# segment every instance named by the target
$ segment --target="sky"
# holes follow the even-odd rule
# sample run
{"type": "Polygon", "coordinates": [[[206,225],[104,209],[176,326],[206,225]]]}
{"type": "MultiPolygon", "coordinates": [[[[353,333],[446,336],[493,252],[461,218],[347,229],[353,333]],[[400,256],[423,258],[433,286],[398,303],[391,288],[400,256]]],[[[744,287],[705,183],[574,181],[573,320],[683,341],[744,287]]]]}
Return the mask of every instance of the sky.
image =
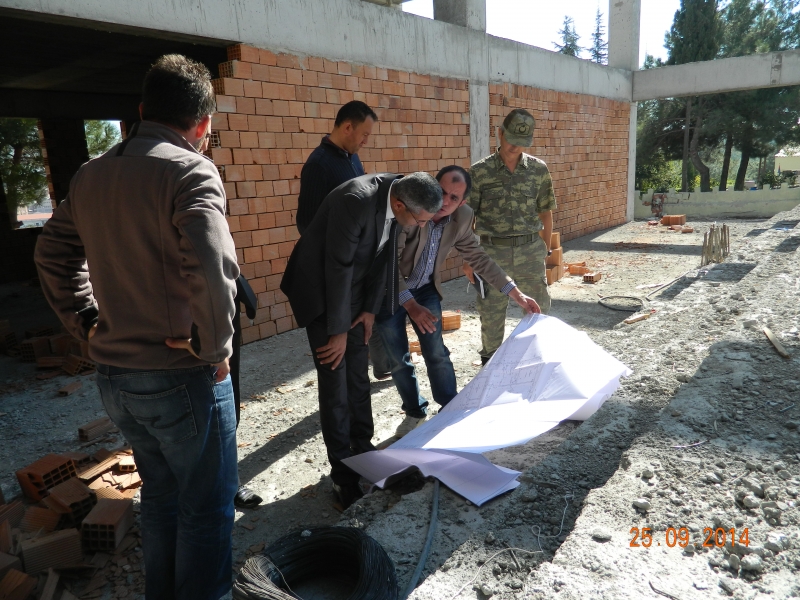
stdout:
{"type": "MultiPolygon", "coordinates": [[[[578,44],[584,48],[591,45],[591,36],[595,27],[595,18],[598,6],[601,10],[606,41],[608,29],[608,0],[487,0],[487,30],[489,34],[518,41],[549,50],[555,50],[553,42],[561,40],[557,32],[563,28],[564,16],[570,16],[574,20],[576,32],[580,37],[578,44]]],[[[666,51],[663,46],[664,35],[671,26],[674,15],[680,4],[680,0],[642,0],[641,14],[639,63],[643,63],[646,52],[666,60],[666,51]]],[[[402,5],[404,11],[433,19],[433,0],[410,0],[402,5]]],[[[584,51],[580,57],[589,58],[588,52],[584,51]]]]}

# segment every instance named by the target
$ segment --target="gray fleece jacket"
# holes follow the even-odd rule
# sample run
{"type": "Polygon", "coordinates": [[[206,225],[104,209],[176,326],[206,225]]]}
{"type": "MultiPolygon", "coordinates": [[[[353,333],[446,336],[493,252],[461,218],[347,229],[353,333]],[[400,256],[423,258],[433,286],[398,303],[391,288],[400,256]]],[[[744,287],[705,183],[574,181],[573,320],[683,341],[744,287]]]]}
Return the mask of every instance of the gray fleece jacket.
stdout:
{"type": "Polygon", "coordinates": [[[222,361],[231,355],[236,282],[239,272],[234,244],[225,219],[225,193],[218,171],[210,160],[198,152],[175,130],[146,120],[137,125],[126,140],[102,156],[83,165],[71,181],[69,196],[59,205],[39,237],[34,257],[45,296],[71,334],[85,340],[93,323],[99,325],[89,344],[90,357],[111,366],[153,370],[183,368],[222,361]],[[194,328],[193,347],[199,342],[199,361],[185,350],[167,348],[165,338],[190,338],[194,328]]]}

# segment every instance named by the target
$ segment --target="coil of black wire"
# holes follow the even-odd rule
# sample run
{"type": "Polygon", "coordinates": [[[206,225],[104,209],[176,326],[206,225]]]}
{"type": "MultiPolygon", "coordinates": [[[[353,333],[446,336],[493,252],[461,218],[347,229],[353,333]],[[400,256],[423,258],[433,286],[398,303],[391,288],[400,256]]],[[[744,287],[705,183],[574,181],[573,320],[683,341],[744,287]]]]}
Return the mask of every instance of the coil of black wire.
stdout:
{"type": "Polygon", "coordinates": [[[338,587],[349,590],[348,600],[398,600],[398,591],[395,570],[392,561],[378,542],[358,529],[346,527],[324,527],[293,532],[281,538],[264,550],[262,554],[252,557],[245,562],[233,585],[233,599],[238,600],[289,600],[299,598],[292,590],[303,586],[304,582],[322,579],[336,579],[338,587]]]}

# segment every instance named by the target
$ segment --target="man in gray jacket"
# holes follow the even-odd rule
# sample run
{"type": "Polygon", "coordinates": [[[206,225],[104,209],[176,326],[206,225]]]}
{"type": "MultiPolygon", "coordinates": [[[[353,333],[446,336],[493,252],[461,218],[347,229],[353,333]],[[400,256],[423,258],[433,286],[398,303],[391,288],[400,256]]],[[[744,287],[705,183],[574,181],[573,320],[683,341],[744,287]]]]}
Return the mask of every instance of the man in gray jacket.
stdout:
{"type": "Polygon", "coordinates": [[[228,362],[232,349],[234,302],[238,269],[234,245],[225,218],[225,198],[223,185],[214,164],[201,153],[207,146],[215,98],[207,68],[178,54],[161,57],[145,76],[140,124],[135,125],[125,141],[81,167],[71,182],[69,195],[57,208],[38,239],[35,257],[45,295],[71,334],[89,342],[89,354],[97,363],[97,379],[105,409],[131,445],[143,483],[141,513],[147,599],[217,600],[231,588],[233,500],[237,488],[236,419],[228,362]]]}
{"type": "Polygon", "coordinates": [[[455,372],[442,336],[441,281],[441,267],[454,247],[480,276],[498,290],[489,293],[502,293],[512,298],[527,312],[540,312],[537,303],[518,289],[515,282],[490,258],[480,244],[472,229],[474,215],[472,209],[465,204],[471,188],[470,176],[466,170],[454,164],[441,169],[436,178],[442,189],[442,205],[427,227],[407,226],[398,237],[399,267],[398,283],[400,308],[391,314],[384,303],[375,319],[375,328],[383,343],[395,385],[401,398],[406,417],[396,429],[395,438],[403,437],[426,420],[428,403],[420,393],[415,367],[410,357],[406,326],[407,316],[418,337],[434,400],[443,407],[457,394],[455,372]]]}

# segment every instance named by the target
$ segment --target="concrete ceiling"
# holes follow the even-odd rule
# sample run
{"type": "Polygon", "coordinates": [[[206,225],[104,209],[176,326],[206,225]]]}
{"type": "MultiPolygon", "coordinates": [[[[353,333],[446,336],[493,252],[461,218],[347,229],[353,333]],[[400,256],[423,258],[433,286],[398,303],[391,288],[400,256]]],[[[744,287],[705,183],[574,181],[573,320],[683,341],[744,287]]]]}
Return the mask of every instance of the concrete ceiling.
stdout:
{"type": "Polygon", "coordinates": [[[89,118],[135,118],[143,76],[158,56],[169,53],[180,53],[205,63],[216,77],[218,64],[227,60],[225,48],[230,41],[167,39],[149,31],[111,31],[94,23],[42,20],[18,11],[0,11],[0,54],[3,58],[3,67],[0,71],[0,117],[52,117],[63,116],[89,118]]]}

